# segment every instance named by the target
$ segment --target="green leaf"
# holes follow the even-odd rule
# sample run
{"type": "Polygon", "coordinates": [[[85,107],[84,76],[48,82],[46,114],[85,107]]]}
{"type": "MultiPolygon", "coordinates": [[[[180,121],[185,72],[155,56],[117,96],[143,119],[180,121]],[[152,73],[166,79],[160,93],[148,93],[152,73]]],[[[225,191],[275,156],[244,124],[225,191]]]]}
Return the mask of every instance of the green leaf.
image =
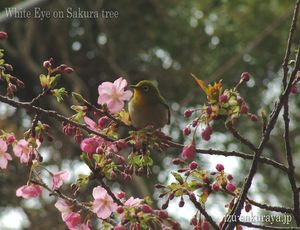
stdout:
{"type": "Polygon", "coordinates": [[[185,183],[184,182],[184,181],[180,174],[175,172],[171,172],[175,179],[181,184],[185,183]]]}

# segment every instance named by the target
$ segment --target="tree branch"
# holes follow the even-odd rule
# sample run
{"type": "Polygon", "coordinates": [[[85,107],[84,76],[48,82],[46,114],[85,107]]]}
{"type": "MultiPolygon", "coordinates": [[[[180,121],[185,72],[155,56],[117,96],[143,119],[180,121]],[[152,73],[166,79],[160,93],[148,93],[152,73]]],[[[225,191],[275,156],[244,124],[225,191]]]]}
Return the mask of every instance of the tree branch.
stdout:
{"type": "MultiPolygon", "coordinates": [[[[237,202],[230,215],[240,216],[243,205],[247,197],[247,194],[250,188],[255,174],[257,169],[259,158],[264,148],[270,137],[271,132],[275,126],[280,112],[284,104],[288,99],[289,94],[293,83],[296,77],[297,72],[299,68],[299,64],[300,60],[299,55],[297,55],[295,67],[286,88],[284,90],[279,99],[279,101],[274,108],[270,116],[270,118],[265,130],[263,137],[255,154],[250,170],[242,189],[241,193],[237,202]]],[[[297,0],[295,5],[293,19],[298,17],[298,12],[300,0],[297,0]]],[[[233,229],[235,224],[234,221],[230,223],[225,223],[222,229],[233,229]]],[[[296,28],[296,20],[292,20],[291,28],[296,28]]],[[[292,38],[288,41],[291,42],[292,38]]],[[[289,48],[291,45],[286,46],[289,48]]]]}

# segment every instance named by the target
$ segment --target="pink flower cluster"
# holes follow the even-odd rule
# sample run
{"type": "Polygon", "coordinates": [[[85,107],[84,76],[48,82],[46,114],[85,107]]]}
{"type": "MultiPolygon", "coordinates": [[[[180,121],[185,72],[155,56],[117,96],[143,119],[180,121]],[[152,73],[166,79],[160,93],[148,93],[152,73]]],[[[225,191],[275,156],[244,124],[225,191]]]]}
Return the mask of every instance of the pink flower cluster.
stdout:
{"type": "Polygon", "coordinates": [[[124,101],[129,101],[132,96],[132,92],[128,90],[124,90],[124,89],[127,85],[127,81],[121,77],[113,82],[103,82],[98,88],[99,97],[98,98],[98,104],[102,105],[106,104],[108,109],[112,113],[117,113],[121,111],[124,106],[124,101]]]}

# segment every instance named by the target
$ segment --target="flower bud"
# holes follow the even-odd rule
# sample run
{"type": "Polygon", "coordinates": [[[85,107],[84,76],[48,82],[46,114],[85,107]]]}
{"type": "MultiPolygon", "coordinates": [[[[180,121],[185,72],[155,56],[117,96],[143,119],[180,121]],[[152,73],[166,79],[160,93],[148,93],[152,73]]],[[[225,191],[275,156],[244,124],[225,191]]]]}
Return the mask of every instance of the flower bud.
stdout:
{"type": "Polygon", "coordinates": [[[252,208],[252,205],[248,203],[246,203],[245,207],[245,211],[248,212],[250,212],[252,208]]]}
{"type": "Polygon", "coordinates": [[[250,78],[250,74],[247,72],[243,72],[241,75],[241,81],[246,82],[248,82],[250,78]]]}
{"type": "Polygon", "coordinates": [[[230,192],[234,192],[236,189],[236,184],[232,182],[230,184],[229,182],[226,186],[226,190],[228,190],[230,192]]]}
{"type": "Polygon", "coordinates": [[[221,164],[217,164],[216,167],[217,171],[219,171],[220,172],[224,170],[224,166],[221,164]]]}
{"type": "Polygon", "coordinates": [[[183,207],[185,204],[183,197],[181,197],[181,199],[179,203],[179,207],[183,207]]]}
{"type": "Polygon", "coordinates": [[[183,131],[183,133],[186,137],[187,136],[191,133],[191,129],[189,127],[185,127],[183,131]]]}
{"type": "Polygon", "coordinates": [[[109,120],[110,119],[106,116],[102,117],[98,120],[98,126],[101,128],[99,129],[103,129],[107,124],[109,120]]]}
{"type": "Polygon", "coordinates": [[[166,211],[160,210],[158,214],[159,218],[163,219],[167,219],[168,217],[168,213],[166,211]]]}
{"type": "Polygon", "coordinates": [[[243,114],[247,114],[248,112],[248,106],[245,104],[244,103],[241,107],[240,112],[243,114]]]}
{"type": "Polygon", "coordinates": [[[148,205],[142,205],[142,207],[141,208],[144,213],[152,213],[153,211],[153,209],[148,205]]]}
{"type": "Polygon", "coordinates": [[[191,109],[187,109],[184,113],[184,117],[188,118],[193,114],[194,110],[191,109]]]}
{"type": "Polygon", "coordinates": [[[168,202],[167,202],[163,204],[161,208],[163,209],[167,209],[169,204],[168,202]]]}
{"type": "Polygon", "coordinates": [[[120,199],[121,199],[125,198],[125,194],[126,196],[125,192],[121,191],[117,193],[117,197],[120,199]]]}
{"type": "Polygon", "coordinates": [[[192,123],[192,127],[196,127],[198,125],[199,121],[198,117],[197,119],[193,120],[192,123]]]}
{"type": "Polygon", "coordinates": [[[116,213],[122,214],[124,212],[124,208],[122,206],[118,206],[116,211],[118,212],[116,213]]]}
{"type": "Polygon", "coordinates": [[[0,40],[4,40],[7,39],[8,36],[6,32],[2,31],[0,31],[0,40]]]}
{"type": "Polygon", "coordinates": [[[186,163],[182,160],[178,158],[176,158],[172,160],[172,163],[175,165],[183,164],[186,163]]]}
{"type": "Polygon", "coordinates": [[[216,192],[219,191],[220,187],[218,183],[217,184],[216,182],[212,184],[212,190],[216,192]]]}
{"type": "Polygon", "coordinates": [[[228,173],[227,178],[229,181],[233,179],[233,177],[230,173],[229,175],[228,173]]]}
{"type": "Polygon", "coordinates": [[[291,87],[291,93],[296,94],[297,92],[297,85],[295,84],[294,83],[291,87]]]}
{"type": "Polygon", "coordinates": [[[192,143],[189,144],[183,147],[182,153],[182,157],[188,160],[193,160],[195,158],[196,150],[195,144],[195,140],[193,140],[192,143]]]}
{"type": "Polygon", "coordinates": [[[203,131],[201,134],[202,138],[207,141],[210,140],[212,132],[212,130],[211,126],[208,125],[203,131]]]}
{"type": "Polygon", "coordinates": [[[198,166],[197,162],[194,161],[189,164],[189,168],[192,170],[196,169],[198,166]]]}
{"type": "Polygon", "coordinates": [[[226,95],[223,94],[219,96],[219,101],[222,103],[226,103],[228,100],[229,99],[227,95],[226,95]]]}
{"type": "Polygon", "coordinates": [[[13,143],[16,139],[14,135],[13,134],[9,134],[7,137],[6,141],[8,145],[13,143]]]}
{"type": "Polygon", "coordinates": [[[206,220],[204,220],[202,224],[202,230],[209,230],[210,228],[209,222],[206,220]]]}

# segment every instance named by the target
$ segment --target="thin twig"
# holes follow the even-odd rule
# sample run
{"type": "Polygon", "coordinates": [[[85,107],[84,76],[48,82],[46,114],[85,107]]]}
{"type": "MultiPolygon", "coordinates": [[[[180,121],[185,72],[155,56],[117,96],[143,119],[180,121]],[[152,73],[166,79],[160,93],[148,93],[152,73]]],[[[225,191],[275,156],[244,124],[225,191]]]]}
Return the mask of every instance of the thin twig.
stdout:
{"type": "Polygon", "coordinates": [[[293,213],[293,209],[284,207],[275,206],[271,206],[266,204],[262,204],[253,200],[252,200],[248,198],[246,199],[250,202],[249,203],[262,209],[264,209],[270,211],[285,213],[289,213],[291,214],[293,213]]]}
{"type": "MultiPolygon", "coordinates": [[[[300,221],[299,192],[297,189],[297,187],[295,175],[295,168],[293,160],[292,152],[291,148],[290,139],[289,132],[290,134],[289,125],[290,120],[289,115],[289,106],[288,99],[284,104],[284,111],[283,115],[284,121],[284,137],[286,153],[286,156],[288,164],[288,176],[293,194],[294,214],[295,219],[297,226],[300,226],[300,221]]],[[[286,82],[283,78],[283,85],[286,86],[286,82]]]]}
{"type": "Polygon", "coordinates": [[[213,228],[217,230],[220,229],[218,225],[206,211],[202,206],[195,198],[190,195],[189,196],[189,197],[191,201],[194,205],[206,219],[211,225],[213,228]]]}
{"type": "MultiPolygon", "coordinates": [[[[198,153],[210,155],[218,155],[228,157],[233,156],[241,158],[248,160],[253,160],[254,155],[244,153],[235,151],[228,151],[212,149],[196,149],[197,154],[198,153]]],[[[259,162],[262,163],[270,165],[283,171],[287,173],[288,171],[287,167],[284,165],[280,163],[269,158],[260,156],[259,158],[259,162]]],[[[168,140],[167,144],[172,147],[178,148],[182,148],[185,147],[181,144],[175,142],[169,141],[168,140]]]]}
{"type": "Polygon", "coordinates": [[[92,133],[109,141],[114,141],[116,140],[112,138],[107,136],[108,135],[103,134],[91,129],[86,125],[79,123],[68,118],[62,115],[55,111],[51,110],[46,110],[36,106],[34,106],[27,102],[20,102],[10,99],[7,97],[0,95],[0,101],[10,105],[17,108],[23,108],[27,110],[27,111],[31,111],[34,112],[39,115],[49,116],[57,120],[62,122],[66,122],[74,126],[82,129],[90,133],[92,133]]]}
{"type": "Polygon", "coordinates": [[[231,132],[233,136],[243,144],[244,144],[248,147],[253,151],[257,151],[257,149],[254,144],[253,144],[248,140],[241,136],[237,130],[230,124],[229,124],[225,126],[227,127],[226,128],[231,132]]]}

